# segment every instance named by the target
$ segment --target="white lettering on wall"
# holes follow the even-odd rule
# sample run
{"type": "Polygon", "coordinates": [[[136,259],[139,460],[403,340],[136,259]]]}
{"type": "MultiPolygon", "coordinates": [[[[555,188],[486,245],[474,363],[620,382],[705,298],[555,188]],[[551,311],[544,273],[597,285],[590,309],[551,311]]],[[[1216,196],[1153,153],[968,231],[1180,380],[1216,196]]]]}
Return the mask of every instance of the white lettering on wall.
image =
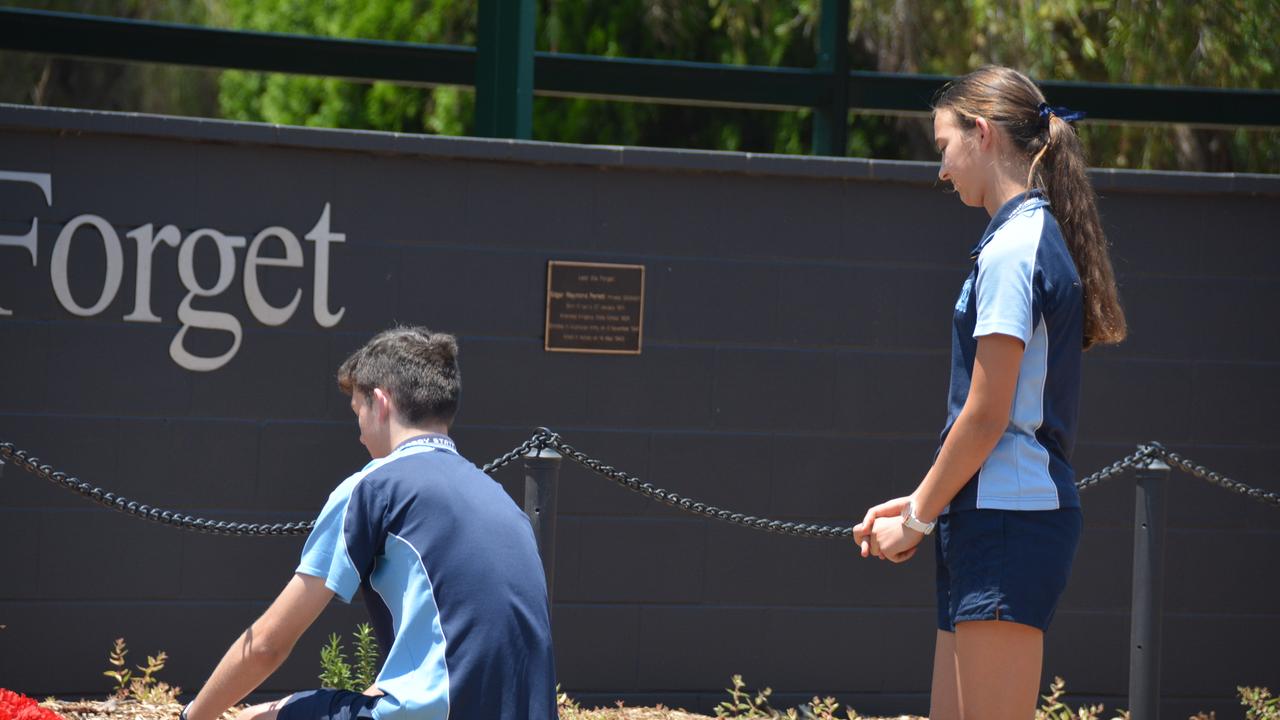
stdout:
{"type": "Polygon", "coordinates": [[[302,293],[300,289],[296,291],[292,299],[286,306],[278,308],[269,304],[260,291],[257,272],[258,266],[293,267],[303,267],[303,259],[301,247],[295,235],[285,228],[272,226],[263,230],[254,238],[247,251],[244,270],[244,292],[247,303],[253,315],[262,323],[269,326],[278,326],[287,322],[294,313],[301,299],[302,293]],[[259,254],[266,239],[273,237],[279,239],[285,247],[285,257],[261,257],[259,254]]]}
{"type": "MultiPolygon", "coordinates": [[[[197,301],[222,295],[234,283],[237,269],[236,249],[246,248],[246,237],[227,235],[213,228],[198,229],[183,238],[176,225],[144,223],[125,234],[133,240],[136,253],[133,309],[122,319],[127,322],[160,323],[164,318],[152,308],[152,281],[157,262],[156,251],[161,244],[176,249],[176,271],[186,294],[175,310],[180,327],[170,343],[169,353],[174,362],[187,370],[205,372],[222,368],[237,354],[243,339],[242,321],[232,313],[194,307],[197,301]],[[187,346],[191,329],[230,333],[232,346],[223,353],[212,356],[199,355],[187,346]],[[206,287],[196,275],[195,251],[202,240],[212,240],[217,253],[217,279],[206,287]]],[[[118,233],[109,221],[99,216],[85,213],[70,220],[56,238],[50,261],[50,279],[57,300],[68,312],[81,317],[101,315],[116,298],[123,278],[124,253],[118,233]],[[74,239],[91,231],[95,230],[104,247],[106,259],[100,294],[90,306],[80,305],[73,295],[68,274],[74,239]]],[[[263,296],[259,274],[263,267],[304,268],[305,252],[293,230],[272,225],[258,232],[244,254],[243,292],[249,310],[257,321],[268,326],[281,326],[293,317],[302,299],[302,288],[296,289],[287,305],[275,307],[263,296]],[[277,254],[271,240],[277,240],[284,254],[277,254]]],[[[345,234],[331,230],[331,205],[327,202],[305,239],[314,243],[313,313],[316,324],[328,328],[340,323],[346,308],[329,309],[330,243],[346,243],[345,234]]],[[[0,170],[0,181],[32,183],[43,191],[47,206],[52,206],[52,174],[0,170]]],[[[26,248],[35,267],[38,262],[38,218],[33,218],[29,231],[22,235],[0,235],[0,244],[26,248]]],[[[0,316],[13,316],[13,311],[0,307],[0,316]]],[[[173,255],[160,252],[161,263],[173,255]]]]}
{"type": "Polygon", "coordinates": [[[110,224],[101,217],[90,214],[82,214],[71,220],[57,236],[51,258],[51,277],[56,297],[65,309],[78,316],[93,316],[101,312],[114,300],[122,279],[123,255],[118,235],[110,224]],[[96,304],[86,308],[77,304],[70,291],[67,269],[71,243],[78,229],[85,225],[91,225],[97,230],[106,251],[106,273],[101,293],[96,304]]]}
{"type": "Polygon", "coordinates": [[[179,251],[178,266],[180,280],[188,292],[178,307],[177,315],[182,327],[172,341],[170,347],[170,356],[180,366],[193,371],[210,371],[220,368],[233,357],[238,350],[242,339],[241,325],[238,319],[230,313],[194,309],[191,304],[194,297],[214,297],[225,291],[231,284],[235,273],[235,261],[234,248],[245,246],[245,238],[237,236],[227,236],[213,229],[200,229],[188,235],[179,251]],[[185,350],[184,339],[192,327],[200,329],[228,331],[234,336],[231,348],[220,356],[200,357],[185,350]],[[195,275],[194,252],[198,240],[206,237],[215,240],[219,258],[219,270],[217,282],[210,288],[201,287],[195,275]]]}
{"type": "Polygon", "coordinates": [[[328,308],[329,242],[345,242],[345,234],[330,232],[330,206],[327,202],[317,223],[305,237],[308,240],[316,243],[316,259],[313,301],[313,311],[316,322],[323,327],[331,327],[338,324],[346,309],[341,307],[336,313],[329,313],[328,308]]]}
{"type": "Polygon", "coordinates": [[[134,311],[122,318],[126,321],[139,322],[161,322],[160,318],[151,311],[150,302],[152,257],[156,246],[161,242],[176,248],[182,239],[177,228],[173,225],[165,225],[152,237],[153,226],[149,223],[128,232],[127,236],[135,240],[137,248],[135,299],[134,311]]]}
{"type": "MultiPolygon", "coordinates": [[[[0,181],[23,182],[37,185],[43,192],[47,205],[52,205],[52,193],[51,174],[8,171],[0,170],[0,181]]],[[[24,235],[6,235],[0,234],[0,245],[6,245],[24,247],[28,250],[33,268],[37,263],[37,255],[36,251],[38,227],[38,218],[33,218],[29,230],[24,235]]],[[[0,316],[7,316],[12,315],[12,311],[0,307],[0,316]]]]}

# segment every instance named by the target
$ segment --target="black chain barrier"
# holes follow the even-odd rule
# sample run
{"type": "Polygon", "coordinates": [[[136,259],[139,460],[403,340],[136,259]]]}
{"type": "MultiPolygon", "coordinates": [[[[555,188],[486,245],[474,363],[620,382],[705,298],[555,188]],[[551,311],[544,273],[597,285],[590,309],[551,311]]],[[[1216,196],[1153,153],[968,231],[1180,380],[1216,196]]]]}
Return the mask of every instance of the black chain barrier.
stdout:
{"type": "MultiPolygon", "coordinates": [[[[631,491],[690,513],[762,531],[808,538],[839,538],[852,536],[852,527],[783,521],[743,514],[691,499],[661,488],[602,462],[569,445],[557,433],[539,427],[532,437],[482,467],[483,472],[490,474],[533,452],[550,449],[631,491]]],[[[147,505],[104,490],[59,471],[11,443],[3,442],[0,446],[0,463],[8,463],[111,509],[154,522],[203,533],[238,536],[289,536],[309,533],[315,524],[311,521],[267,524],[221,521],[196,517],[147,505]]],[[[1146,469],[1157,459],[1174,468],[1226,490],[1280,508],[1280,493],[1255,488],[1208,469],[1156,442],[1139,445],[1137,451],[1078,481],[1077,488],[1082,492],[1128,471],[1146,469]]]]}

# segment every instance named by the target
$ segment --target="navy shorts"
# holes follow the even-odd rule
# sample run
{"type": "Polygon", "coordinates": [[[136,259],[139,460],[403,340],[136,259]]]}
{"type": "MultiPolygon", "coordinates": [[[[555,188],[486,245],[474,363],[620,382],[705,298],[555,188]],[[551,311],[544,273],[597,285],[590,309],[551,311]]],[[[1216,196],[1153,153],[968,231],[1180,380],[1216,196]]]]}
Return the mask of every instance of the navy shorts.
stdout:
{"type": "Polygon", "coordinates": [[[1047,630],[1068,579],[1083,525],[1083,514],[1078,507],[1048,511],[966,510],[949,513],[939,518],[936,535],[938,629],[953,632],[957,622],[995,620],[1015,622],[1047,630]]]}
{"type": "Polygon", "coordinates": [[[372,709],[380,697],[363,695],[355,692],[329,689],[295,692],[278,711],[277,720],[357,720],[357,718],[373,718],[372,709]]]}

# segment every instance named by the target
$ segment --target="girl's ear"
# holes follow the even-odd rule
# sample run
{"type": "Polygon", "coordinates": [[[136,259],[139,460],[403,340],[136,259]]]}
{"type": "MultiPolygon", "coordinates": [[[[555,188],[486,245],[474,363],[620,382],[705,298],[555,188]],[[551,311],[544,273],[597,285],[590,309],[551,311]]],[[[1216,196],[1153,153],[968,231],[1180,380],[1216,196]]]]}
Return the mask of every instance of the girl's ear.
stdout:
{"type": "Polygon", "coordinates": [[[994,142],[993,129],[989,122],[983,117],[980,116],[975,118],[974,123],[979,135],[979,147],[984,150],[989,150],[994,142]]]}

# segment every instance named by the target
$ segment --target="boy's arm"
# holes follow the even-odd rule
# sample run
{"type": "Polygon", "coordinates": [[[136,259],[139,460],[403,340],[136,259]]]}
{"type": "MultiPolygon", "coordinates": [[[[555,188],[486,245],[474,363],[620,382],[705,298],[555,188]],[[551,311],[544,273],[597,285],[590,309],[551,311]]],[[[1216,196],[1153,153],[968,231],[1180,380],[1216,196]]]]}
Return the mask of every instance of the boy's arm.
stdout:
{"type": "Polygon", "coordinates": [[[334,594],[326,585],[323,578],[300,574],[295,574],[280,594],[263,615],[233,643],[193,702],[187,707],[186,720],[215,720],[224,712],[255,689],[283,663],[302,634],[320,614],[334,594]]]}

